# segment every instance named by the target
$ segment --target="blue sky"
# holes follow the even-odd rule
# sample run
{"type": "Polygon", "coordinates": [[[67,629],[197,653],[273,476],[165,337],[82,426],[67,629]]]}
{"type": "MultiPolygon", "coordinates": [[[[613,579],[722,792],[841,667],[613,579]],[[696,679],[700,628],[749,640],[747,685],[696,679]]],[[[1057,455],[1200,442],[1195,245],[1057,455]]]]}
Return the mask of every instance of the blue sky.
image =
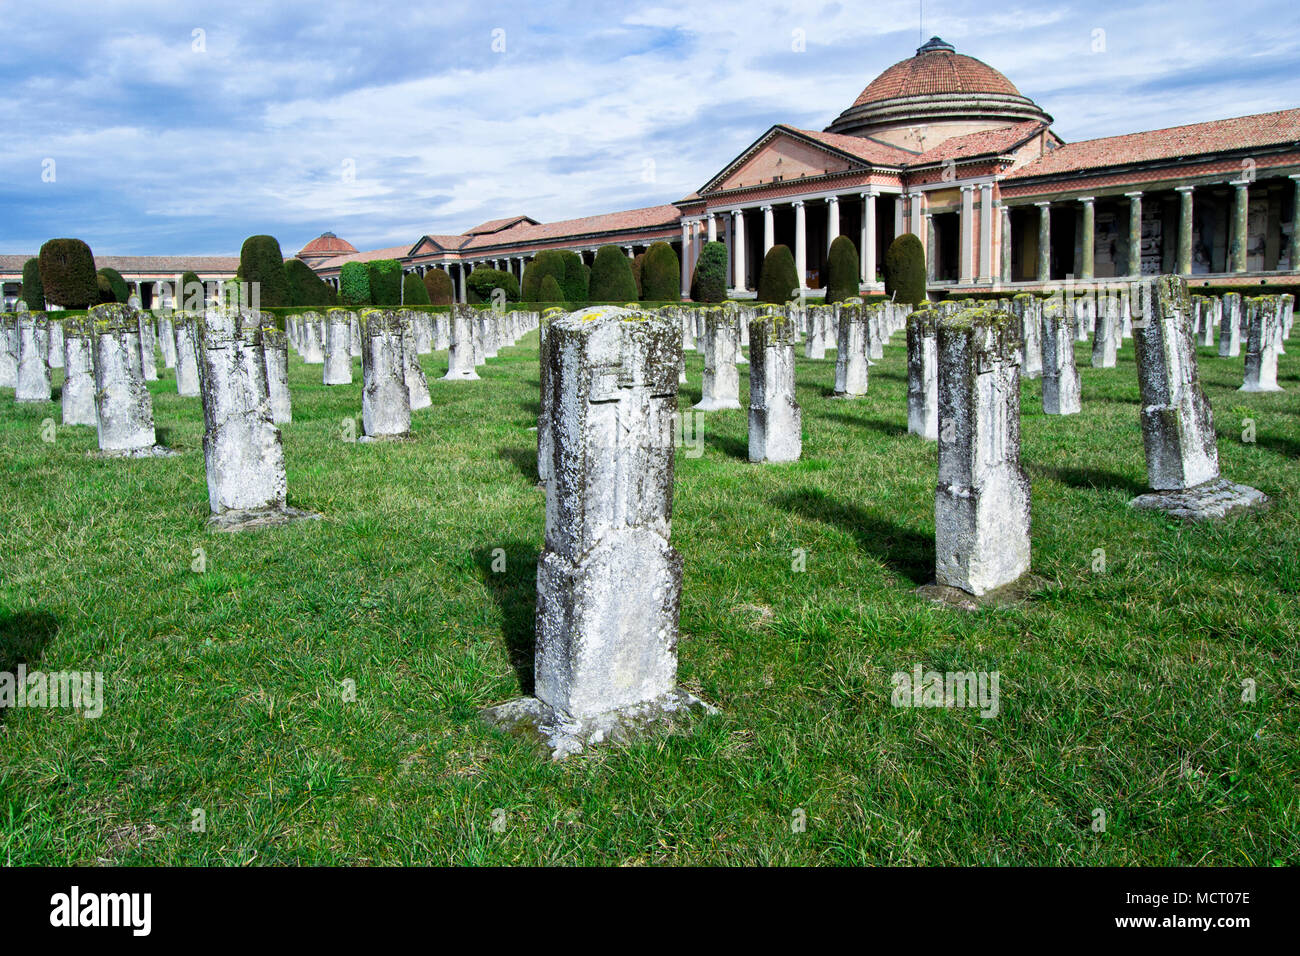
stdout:
{"type": "MultiPolygon", "coordinates": [[[[549,221],[673,201],[696,189],[774,122],[823,129],[880,72],[918,46],[918,0],[861,3],[551,2],[400,4],[328,0],[224,3],[5,1],[0,2],[0,253],[32,253],[51,236],[79,236],[101,254],[234,254],[247,234],[273,233],[288,255],[328,228],[363,249],[408,243],[424,233],[458,233],[484,220],[518,213],[549,221]]],[[[1002,3],[926,0],[924,28],[999,69],[1056,119],[1057,133],[1072,140],[1300,106],[1300,18],[1293,1],[1254,3],[1002,3]]]]}

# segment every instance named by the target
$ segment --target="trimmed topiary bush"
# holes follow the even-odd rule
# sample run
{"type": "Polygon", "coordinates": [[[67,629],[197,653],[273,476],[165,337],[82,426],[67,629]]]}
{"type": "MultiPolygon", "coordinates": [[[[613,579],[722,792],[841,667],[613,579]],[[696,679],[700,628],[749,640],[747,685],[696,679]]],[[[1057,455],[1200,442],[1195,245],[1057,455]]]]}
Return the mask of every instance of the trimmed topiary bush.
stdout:
{"type": "Polygon", "coordinates": [[[362,262],[351,261],[344,264],[340,271],[340,279],[339,300],[344,307],[358,306],[367,306],[372,304],[370,292],[369,273],[367,265],[362,262]]]}
{"type": "Polygon", "coordinates": [[[624,302],[638,298],[637,288],[630,261],[620,248],[614,245],[604,245],[598,250],[592,267],[588,299],[593,302],[624,302]]]}
{"type": "Polygon", "coordinates": [[[484,268],[474,269],[466,281],[467,297],[471,303],[489,302],[495,289],[499,288],[504,291],[507,302],[519,302],[519,289],[517,280],[510,273],[500,270],[484,268]]]}
{"type": "Polygon", "coordinates": [[[778,244],[769,249],[763,260],[757,296],[758,301],[768,303],[786,303],[800,286],[793,256],[788,246],[782,244],[778,244]]]}
{"type": "Polygon", "coordinates": [[[205,293],[202,280],[194,271],[184,271],[181,277],[181,289],[175,290],[179,308],[186,310],[199,310],[203,308],[205,293]]]}
{"type": "Polygon", "coordinates": [[[31,257],[24,263],[22,271],[22,280],[20,296],[31,311],[45,310],[44,291],[40,276],[39,261],[36,257],[31,257]]]}
{"type": "Polygon", "coordinates": [[[564,294],[564,301],[572,303],[578,303],[588,301],[589,271],[585,266],[580,256],[575,252],[566,250],[559,253],[564,263],[564,272],[562,277],[556,277],[564,294]]]}
{"type": "Polygon", "coordinates": [[[728,252],[725,243],[715,241],[705,243],[697,262],[691,285],[691,299],[696,302],[722,302],[726,297],[728,252]]]}
{"type": "Polygon", "coordinates": [[[403,304],[408,306],[419,305],[431,305],[429,294],[422,277],[418,273],[412,272],[405,275],[403,281],[403,304]]]}
{"type": "Polygon", "coordinates": [[[41,246],[38,258],[40,275],[46,303],[70,309],[86,309],[100,300],[93,255],[87,244],[79,239],[61,238],[49,240],[41,246]]]}
{"type": "Polygon", "coordinates": [[[565,274],[565,261],[559,250],[543,250],[525,268],[522,292],[523,300],[528,302],[547,301],[541,294],[540,287],[545,277],[549,275],[555,278],[558,288],[565,274]]]}
{"type": "Polygon", "coordinates": [[[107,299],[102,298],[102,286],[100,286],[101,292],[101,303],[127,303],[131,293],[129,286],[117,270],[107,267],[97,270],[97,275],[107,280],[111,297],[107,299]]]}
{"type": "Polygon", "coordinates": [[[424,274],[423,283],[426,288],[429,301],[431,305],[451,305],[454,298],[454,286],[451,274],[439,268],[434,268],[424,274]]]}
{"type": "Polygon", "coordinates": [[[284,307],[292,304],[289,300],[289,290],[285,272],[284,259],[278,242],[274,237],[266,235],[255,235],[247,238],[241,247],[239,273],[240,280],[250,284],[250,293],[255,283],[258,290],[259,302],[262,308],[284,307]]]}
{"type": "Polygon", "coordinates": [[[547,274],[543,277],[540,285],[538,301],[549,302],[564,302],[563,293],[554,275],[547,274]]]}
{"type": "Polygon", "coordinates": [[[642,292],[641,299],[645,301],[678,301],[680,297],[681,266],[677,254],[668,243],[660,241],[652,244],[647,251],[642,270],[642,292]]]}
{"type": "Polygon", "coordinates": [[[632,261],[632,269],[638,292],[638,299],[640,299],[642,290],[642,275],[645,253],[643,252],[636,255],[632,261]]]}
{"type": "Polygon", "coordinates": [[[893,239],[886,252],[884,261],[886,294],[892,296],[898,302],[918,305],[926,301],[926,269],[924,249],[919,238],[912,234],[903,234],[893,239]]]}
{"type": "Polygon", "coordinates": [[[372,261],[368,264],[370,297],[372,304],[378,307],[395,307],[401,305],[402,271],[400,263],[393,259],[382,259],[372,261]]]}
{"type": "Polygon", "coordinates": [[[860,283],[860,260],[856,246],[848,236],[840,235],[832,241],[828,254],[826,294],[826,303],[840,302],[858,295],[860,283]]]}
{"type": "Polygon", "coordinates": [[[302,260],[294,258],[285,261],[284,267],[289,295],[289,305],[293,307],[324,307],[330,305],[330,290],[326,283],[302,260]]]}

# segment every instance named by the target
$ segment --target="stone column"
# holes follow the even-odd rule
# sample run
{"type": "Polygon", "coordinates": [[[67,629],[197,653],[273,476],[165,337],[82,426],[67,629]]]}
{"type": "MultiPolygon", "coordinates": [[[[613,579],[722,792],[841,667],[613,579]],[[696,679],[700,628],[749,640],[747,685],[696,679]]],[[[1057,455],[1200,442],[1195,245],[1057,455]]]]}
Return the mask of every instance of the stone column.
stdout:
{"type": "Polygon", "coordinates": [[[1081,239],[1082,253],[1081,278],[1084,281],[1091,281],[1095,274],[1095,197],[1084,197],[1080,199],[1083,207],[1082,212],[1082,235],[1081,239]]]}
{"type": "Polygon", "coordinates": [[[1141,275],[1142,207],[1142,192],[1130,192],[1124,194],[1129,200],[1129,241],[1127,271],[1128,275],[1136,277],[1141,275]]]}
{"type": "Polygon", "coordinates": [[[1187,277],[1192,271],[1193,211],[1193,186],[1182,186],[1175,189],[1180,195],[1180,218],[1178,235],[1176,272],[1187,277]]]}
{"type": "Polygon", "coordinates": [[[402,322],[397,313],[392,311],[366,310],[359,317],[363,339],[363,357],[362,421],[364,437],[369,438],[407,437],[410,431],[411,412],[409,391],[406,382],[402,322]]]}
{"type": "Polygon", "coordinates": [[[865,285],[874,285],[876,281],[876,233],[877,229],[876,216],[876,191],[872,188],[860,194],[863,200],[863,210],[860,249],[862,254],[860,259],[861,273],[861,282],[865,285]]]}
{"type": "Polygon", "coordinates": [[[48,321],[45,314],[41,312],[33,313],[24,309],[17,312],[16,321],[18,344],[18,357],[14,400],[19,403],[48,402],[52,400],[52,389],[48,359],[49,340],[48,321]]]}
{"type": "Polygon", "coordinates": [[[96,426],[95,385],[91,342],[92,330],[88,319],[72,317],[64,320],[64,363],[65,376],[61,390],[62,420],[63,425],[81,425],[96,426]]]}
{"type": "Polygon", "coordinates": [[[1277,369],[1280,335],[1276,297],[1250,297],[1245,300],[1246,324],[1246,348],[1244,364],[1244,384],[1239,390],[1247,392],[1267,392],[1284,390],[1277,384],[1277,369]]]}
{"type": "MultiPolygon", "coordinates": [[[[291,401],[287,376],[288,354],[288,339],[284,329],[284,321],[267,312],[261,312],[262,323],[261,336],[267,379],[269,408],[272,422],[278,425],[292,422],[291,401]]],[[[355,324],[355,314],[351,320],[355,324]]]]}
{"type": "Polygon", "coordinates": [[[799,283],[799,290],[807,289],[806,276],[807,269],[806,262],[806,222],[804,204],[802,200],[794,200],[792,204],[795,211],[795,265],[799,283]]]}
{"type": "Polygon", "coordinates": [[[764,229],[763,250],[765,256],[775,244],[774,217],[773,207],[769,204],[761,207],[763,215],[763,227],[764,229]]]}
{"type": "Polygon", "coordinates": [[[1001,233],[999,242],[1000,258],[1000,276],[1002,284],[1008,284],[1012,282],[1012,258],[1013,246],[1010,207],[1004,204],[999,204],[1001,233]]]}
{"type": "Polygon", "coordinates": [[[1040,211],[1039,225],[1037,278],[1040,283],[1050,281],[1050,202],[1039,202],[1035,204],[1040,211]]]}
{"type": "Polygon", "coordinates": [[[840,308],[839,324],[837,335],[837,351],[834,395],[838,398],[856,398],[865,395],[868,389],[868,356],[867,323],[863,305],[843,304],[840,308]]]}
{"type": "Polygon", "coordinates": [[[673,435],[680,336],[670,319],[605,307],[566,315],[551,323],[549,358],[556,402],[553,412],[555,465],[547,482],[545,547],[538,562],[534,699],[520,699],[489,710],[484,716],[500,725],[528,725],[558,758],[600,741],[621,742],[651,724],[671,724],[673,717],[704,705],[676,688],[678,622],[683,562],[669,542],[674,460],[673,435]]]}
{"type": "Polygon", "coordinates": [[[707,233],[707,242],[713,242],[717,240],[717,227],[716,218],[713,213],[708,213],[706,217],[707,233]]]}
{"type": "Polygon", "coordinates": [[[151,395],[144,380],[139,357],[139,315],[135,309],[123,304],[107,304],[91,308],[88,318],[93,331],[92,351],[95,380],[96,419],[100,452],[109,455],[147,454],[154,449],[156,442],[151,395]]]}
{"type": "Polygon", "coordinates": [[[0,313],[0,387],[16,389],[18,374],[19,343],[16,316],[9,314],[0,313]]]}
{"type": "Polygon", "coordinates": [[[1008,313],[988,309],[966,310],[939,324],[937,336],[938,382],[938,480],[936,494],[936,584],[979,596],[1011,584],[1030,570],[1030,485],[1020,463],[1020,384],[1015,352],[1019,337],[1008,313]]]}
{"type": "Polygon", "coordinates": [[[323,354],[323,384],[327,386],[338,385],[347,385],[352,383],[351,329],[348,312],[341,309],[331,309],[326,312],[325,323],[325,336],[323,354]]]}
{"type": "Polygon", "coordinates": [[[704,321],[704,363],[701,400],[693,408],[705,411],[740,408],[738,393],[739,378],[736,363],[739,346],[738,328],[735,313],[722,309],[708,309],[704,321]]]}
{"type": "Polygon", "coordinates": [[[925,194],[917,189],[908,194],[910,221],[909,231],[920,238],[923,218],[926,212],[925,194]]]}
{"type": "Polygon", "coordinates": [[[993,267],[993,233],[994,213],[992,193],[993,188],[992,183],[981,184],[980,217],[979,278],[982,283],[992,283],[994,278],[993,267]]]}
{"type": "Polygon", "coordinates": [[[736,290],[743,290],[747,289],[744,210],[738,209],[733,211],[733,239],[734,285],[736,290]]]}
{"type": "Polygon", "coordinates": [[[927,282],[932,283],[936,280],[938,248],[935,225],[933,215],[927,212],[924,217],[924,251],[926,266],[927,282]]]}
{"type": "Polygon", "coordinates": [[[280,429],[272,422],[268,381],[261,331],[263,323],[262,313],[219,309],[207,311],[199,328],[199,366],[205,429],[203,443],[212,523],[227,528],[250,524],[254,518],[265,518],[267,512],[284,512],[287,483],[280,429]]]}
{"type": "Polygon", "coordinates": [[[1240,273],[1245,272],[1247,268],[1248,210],[1248,182],[1234,182],[1235,196],[1232,233],[1230,251],[1230,271],[1240,273]]]}
{"type": "Polygon", "coordinates": [[[837,196],[831,196],[826,198],[827,208],[828,235],[827,238],[828,247],[840,234],[839,200],[837,196]]]}
{"type": "Polygon", "coordinates": [[[1240,353],[1240,334],[1243,321],[1243,306],[1241,293],[1224,293],[1221,299],[1221,316],[1219,326],[1219,340],[1218,344],[1220,357],[1237,357],[1240,353]]]}
{"type": "Polygon", "coordinates": [[[968,285],[972,283],[974,270],[972,233],[973,221],[973,198],[974,186],[964,184],[961,188],[961,201],[959,226],[960,238],[960,271],[959,284],[968,285]]]}
{"type": "Polygon", "coordinates": [[[475,359],[473,343],[472,309],[464,305],[452,306],[449,319],[450,342],[449,349],[449,369],[443,380],[461,381],[479,380],[475,367],[475,359]]]}
{"type": "Polygon", "coordinates": [[[399,312],[398,316],[401,326],[404,378],[407,388],[410,411],[420,410],[432,405],[430,392],[425,374],[419,360],[416,334],[414,325],[415,315],[410,312],[399,312]]]}
{"type": "Polygon", "coordinates": [[[173,327],[177,357],[176,364],[176,380],[178,395],[186,397],[196,397],[200,395],[197,364],[197,347],[194,315],[186,313],[176,313],[173,320],[173,327]]]}
{"type": "Polygon", "coordinates": [[[1058,295],[1044,302],[1042,314],[1042,397],[1044,414],[1065,415],[1078,413],[1081,409],[1081,384],[1076,365],[1073,346],[1074,337],[1070,319],[1058,295]]]}
{"type": "Polygon", "coordinates": [[[933,309],[923,308],[910,314],[907,319],[908,419],[908,433],[918,435],[927,440],[936,441],[938,437],[937,373],[937,339],[939,316],[933,309]]]}
{"type": "MultiPolygon", "coordinates": [[[[1300,272],[1300,174],[1293,174],[1288,177],[1293,181],[1293,206],[1292,229],[1290,240],[1289,263],[1291,272],[1300,272]]],[[[1286,334],[1289,334],[1289,326],[1286,334]]]]}
{"type": "MultiPolygon", "coordinates": [[[[749,456],[750,462],[788,462],[800,459],[802,445],[802,416],[795,395],[795,355],[792,323],[783,313],[772,312],[749,320],[750,351],[749,456]]],[[[865,391],[865,368],[863,368],[863,387],[865,391]]]]}
{"type": "Polygon", "coordinates": [[[682,299],[687,299],[690,295],[691,278],[690,227],[688,220],[681,220],[681,245],[682,253],[680,265],[681,269],[681,282],[680,295],[682,299]]]}

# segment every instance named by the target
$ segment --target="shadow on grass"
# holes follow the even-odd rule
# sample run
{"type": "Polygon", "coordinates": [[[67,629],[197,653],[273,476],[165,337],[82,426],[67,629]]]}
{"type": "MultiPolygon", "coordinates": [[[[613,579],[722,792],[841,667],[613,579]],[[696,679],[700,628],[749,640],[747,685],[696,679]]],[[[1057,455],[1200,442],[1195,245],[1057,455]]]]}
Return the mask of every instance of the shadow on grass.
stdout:
{"type": "Polygon", "coordinates": [[[1095,469],[1027,464],[1027,469],[1033,477],[1049,478],[1078,489],[1119,490],[1131,496],[1141,495],[1148,490],[1143,484],[1113,473],[1095,469]]]}
{"type": "Polygon", "coordinates": [[[834,499],[817,490],[801,490],[782,494],[772,499],[774,505],[792,513],[837,526],[854,535],[861,549],[876,556],[886,567],[920,585],[934,580],[935,551],[933,538],[883,519],[872,516],[857,506],[834,499]]]}
{"type": "Polygon", "coordinates": [[[859,418],[850,415],[835,413],[830,413],[820,417],[850,425],[871,429],[892,437],[906,436],[908,434],[906,425],[877,419],[859,418]]]}
{"type": "Polygon", "coordinates": [[[540,397],[539,399],[523,401],[519,403],[520,407],[531,416],[535,418],[541,415],[540,397]]]}
{"type": "Polygon", "coordinates": [[[729,457],[748,463],[748,453],[749,449],[747,439],[743,440],[728,436],[718,435],[712,435],[705,438],[706,443],[716,447],[729,457]]]}
{"type": "Polygon", "coordinates": [[[531,696],[534,691],[534,647],[536,591],[536,571],[539,552],[533,543],[516,539],[482,549],[476,557],[481,577],[501,610],[503,621],[503,637],[511,666],[515,669],[522,696],[531,696]],[[504,550],[505,570],[494,570],[494,552],[498,547],[504,550]]]}
{"type": "Polygon", "coordinates": [[[498,457],[502,460],[512,462],[522,475],[532,483],[536,484],[539,480],[537,465],[537,450],[535,446],[522,448],[514,447],[504,447],[497,450],[498,457]]]}
{"type": "MultiPolygon", "coordinates": [[[[0,611],[0,672],[14,673],[19,665],[25,665],[29,668],[40,660],[44,649],[58,631],[58,621],[48,612],[38,610],[12,613],[0,611]]],[[[6,712],[0,709],[0,720],[6,712]]]]}
{"type": "MultiPolygon", "coordinates": [[[[1300,443],[1290,439],[1273,437],[1257,437],[1258,446],[1287,458],[1300,458],[1300,443]]],[[[1231,437],[1240,438],[1239,434],[1231,437]]]]}

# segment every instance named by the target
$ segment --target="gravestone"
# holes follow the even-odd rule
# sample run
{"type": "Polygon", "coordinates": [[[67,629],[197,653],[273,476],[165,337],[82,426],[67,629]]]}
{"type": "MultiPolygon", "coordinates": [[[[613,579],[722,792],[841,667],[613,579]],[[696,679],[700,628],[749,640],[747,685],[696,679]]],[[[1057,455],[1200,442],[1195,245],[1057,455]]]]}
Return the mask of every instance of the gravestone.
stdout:
{"type": "Polygon", "coordinates": [[[548,356],[553,386],[553,464],[548,473],[544,548],[537,564],[535,695],[486,709],[484,717],[500,727],[537,736],[556,759],[597,744],[630,741],[656,728],[669,726],[707,705],[677,687],[677,639],[683,562],[670,543],[679,331],[671,319],[614,307],[597,307],[562,316],[550,322],[548,356]]]}
{"type": "Polygon", "coordinates": [[[1244,381],[1239,391],[1254,392],[1283,391],[1277,380],[1278,348],[1280,340],[1280,328],[1276,297],[1250,297],[1245,300],[1246,324],[1246,350],[1244,362],[1244,381]]]}
{"type": "Polygon", "coordinates": [[[323,384],[327,386],[352,384],[351,330],[348,312],[340,309],[332,309],[327,311],[324,323],[325,332],[323,351],[323,384]]]}
{"type": "Polygon", "coordinates": [[[48,336],[48,320],[43,312],[29,312],[24,308],[17,313],[16,320],[18,343],[18,358],[14,401],[21,403],[47,402],[52,400],[51,378],[47,359],[49,343],[48,336]]]}
{"type": "MultiPolygon", "coordinates": [[[[802,417],[795,393],[795,352],[792,323],[779,311],[753,318],[749,323],[750,358],[749,381],[749,430],[748,457],[751,462],[786,462],[798,460],[802,450],[802,417]]],[[[862,387],[865,392],[865,357],[858,342],[858,351],[862,366],[862,387]]],[[[856,309],[857,318],[853,321],[860,339],[862,327],[860,310],[856,309]]],[[[841,343],[850,324],[847,319],[841,327],[841,343]]]]}
{"type": "Polygon", "coordinates": [[[15,388],[17,383],[19,348],[16,316],[8,313],[0,313],[0,387],[15,388]]]}
{"type": "Polygon", "coordinates": [[[827,317],[825,308],[820,306],[814,306],[806,309],[807,323],[807,339],[805,345],[805,358],[816,360],[824,359],[826,349],[827,317]]]}
{"type": "Polygon", "coordinates": [[[137,311],[139,322],[138,340],[139,344],[142,374],[146,381],[156,381],[160,379],[157,369],[156,347],[152,313],[143,310],[138,297],[133,296],[129,302],[137,311]]]}
{"type": "Polygon", "coordinates": [[[402,333],[404,364],[405,368],[404,375],[408,391],[410,407],[412,411],[424,409],[432,404],[427,378],[419,361],[419,356],[414,314],[408,311],[398,313],[402,326],[402,333]]]}
{"type": "MultiPolygon", "coordinates": [[[[1152,283],[1150,314],[1145,322],[1135,326],[1134,335],[1141,399],[1141,421],[1149,484],[1153,491],[1131,500],[1130,505],[1139,509],[1160,510],[1180,519],[1199,520],[1221,517],[1234,510],[1259,506],[1268,501],[1258,490],[1221,479],[1211,406],[1200,386],[1186,284],[1177,276],[1161,276],[1152,283]]],[[[1224,322],[1231,317],[1225,309],[1224,322]]]]}
{"type": "Polygon", "coordinates": [[[721,309],[710,309],[706,315],[703,338],[704,352],[704,366],[702,380],[702,399],[693,408],[704,411],[727,409],[739,409],[739,377],[736,364],[736,354],[738,347],[738,331],[734,314],[721,309]]]}
{"type": "Polygon", "coordinates": [[[443,380],[461,381],[480,380],[475,370],[472,319],[472,311],[467,306],[453,305],[449,320],[450,333],[449,354],[449,369],[443,380]]]}
{"type": "Polygon", "coordinates": [[[176,351],[172,315],[168,313],[159,316],[157,321],[158,329],[158,343],[163,356],[164,367],[168,369],[174,369],[176,364],[176,351]]]}
{"type": "MultiPolygon", "coordinates": [[[[837,345],[834,397],[840,398],[856,398],[867,394],[869,377],[868,366],[868,318],[864,313],[869,308],[859,305],[841,305],[837,345]]],[[[751,396],[751,410],[753,405],[751,396]]]]}
{"type": "Polygon", "coordinates": [[[323,324],[320,314],[313,312],[308,312],[300,317],[302,324],[302,346],[300,350],[304,364],[324,364],[325,360],[323,334],[323,324]]]}
{"type": "Polygon", "coordinates": [[[64,335],[63,320],[47,314],[48,332],[48,365],[51,370],[64,368],[64,349],[63,345],[64,335]]]}
{"type": "Polygon", "coordinates": [[[1042,301],[1035,296],[1027,293],[1021,293],[1014,296],[1012,302],[1013,313],[1019,317],[1022,344],[1021,349],[1022,356],[1021,373],[1024,378],[1036,379],[1041,377],[1043,365],[1042,336],[1042,301]]]}
{"type": "Polygon", "coordinates": [[[1222,311],[1219,328],[1219,357],[1237,357],[1240,353],[1240,335],[1242,324],[1242,296],[1238,293],[1226,293],[1221,297],[1222,311]]]}
{"type": "Polygon", "coordinates": [[[939,315],[935,310],[923,308],[910,313],[907,319],[908,417],[908,432],[932,441],[938,439],[938,393],[937,339],[939,315]]]}
{"type": "Polygon", "coordinates": [[[151,395],[144,378],[141,364],[139,338],[140,322],[139,311],[128,305],[114,303],[95,306],[88,315],[92,338],[92,357],[95,381],[96,421],[100,454],[107,457],[150,457],[174,454],[156,443],[151,395]]]}
{"type": "Polygon", "coordinates": [[[270,313],[261,312],[262,324],[261,335],[268,390],[268,398],[272,423],[279,425],[292,423],[291,398],[287,376],[289,342],[283,319],[278,319],[270,313]]]}
{"type": "Polygon", "coordinates": [[[87,318],[70,317],[64,321],[64,381],[61,389],[62,425],[76,425],[97,426],[95,398],[96,390],[92,354],[92,335],[91,324],[87,318]]]}
{"type": "Polygon", "coordinates": [[[1044,414],[1066,415],[1079,413],[1081,409],[1081,383],[1075,360],[1071,323],[1058,296],[1044,302],[1042,312],[1042,398],[1044,414]]]}
{"type": "Polygon", "coordinates": [[[192,397],[200,395],[197,363],[196,318],[190,313],[176,313],[173,322],[173,328],[176,352],[176,379],[178,395],[192,397]]]}
{"type": "Polygon", "coordinates": [[[1093,336],[1091,363],[1093,368],[1116,368],[1120,330],[1118,326],[1118,317],[1115,299],[1110,294],[1096,298],[1096,315],[1093,336]]]}
{"type": "Polygon", "coordinates": [[[396,312],[389,310],[366,310],[359,317],[363,341],[362,440],[404,438],[409,435],[411,418],[410,395],[406,382],[406,366],[403,344],[403,323],[396,312]]]}

